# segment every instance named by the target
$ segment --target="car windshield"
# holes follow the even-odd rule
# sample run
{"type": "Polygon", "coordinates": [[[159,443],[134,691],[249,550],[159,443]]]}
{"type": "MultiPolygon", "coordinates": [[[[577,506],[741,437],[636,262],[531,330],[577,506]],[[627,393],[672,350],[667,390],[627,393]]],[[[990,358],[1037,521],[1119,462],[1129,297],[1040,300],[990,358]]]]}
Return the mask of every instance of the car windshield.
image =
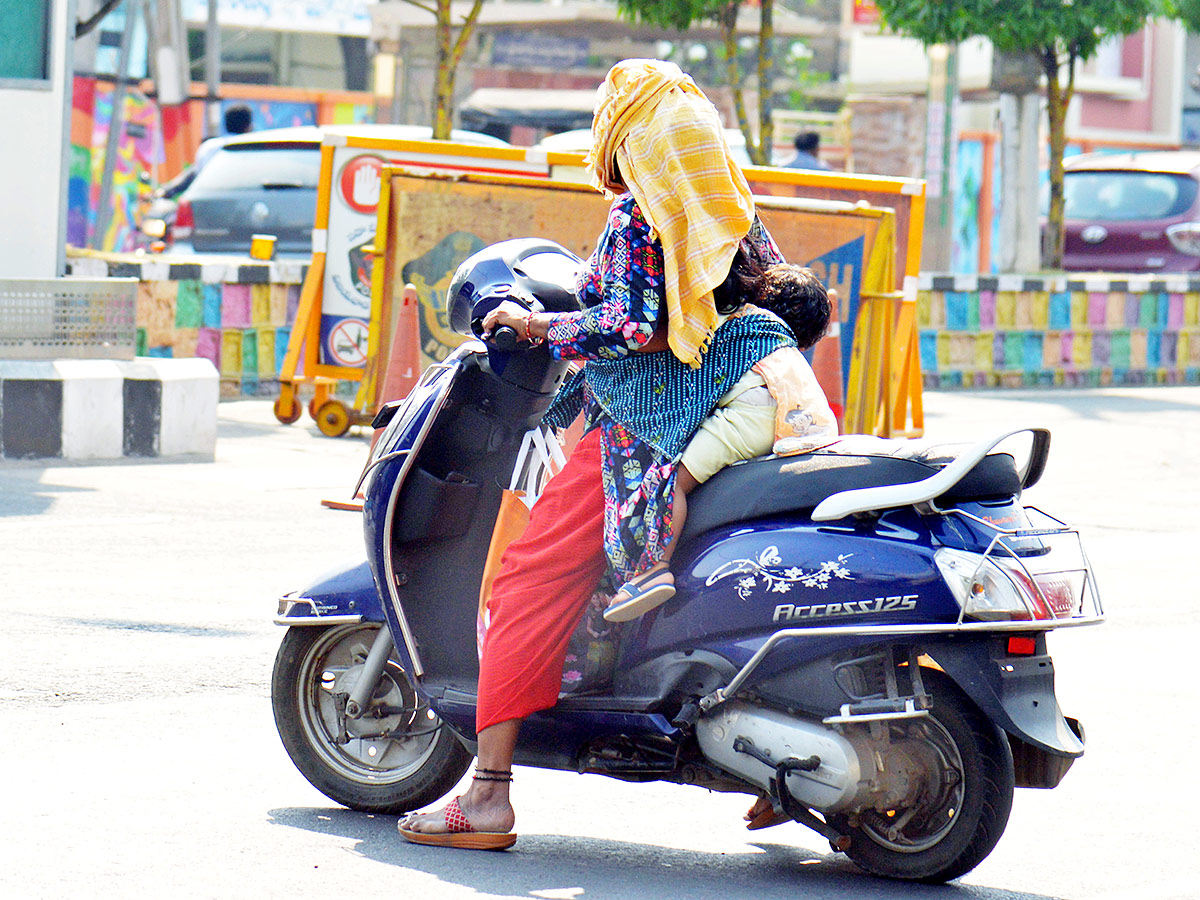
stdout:
{"type": "Polygon", "coordinates": [[[1198,182],[1187,175],[1136,171],[1081,171],[1066,173],[1064,181],[1065,201],[1065,218],[1074,220],[1097,221],[1123,221],[1168,218],[1180,215],[1187,211],[1196,199],[1198,182]]]}
{"type": "Polygon", "coordinates": [[[219,151],[203,168],[192,184],[196,191],[217,191],[291,187],[315,189],[318,185],[320,164],[320,146],[311,143],[256,145],[251,144],[226,147],[219,151]]]}

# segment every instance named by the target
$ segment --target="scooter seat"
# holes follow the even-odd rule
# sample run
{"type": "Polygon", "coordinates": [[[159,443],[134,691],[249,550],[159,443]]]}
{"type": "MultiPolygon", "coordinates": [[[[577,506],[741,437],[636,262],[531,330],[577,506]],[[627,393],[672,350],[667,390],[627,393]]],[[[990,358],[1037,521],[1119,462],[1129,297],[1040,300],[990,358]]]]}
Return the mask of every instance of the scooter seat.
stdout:
{"type": "MultiPolygon", "coordinates": [[[[895,440],[852,434],[825,448],[809,453],[786,457],[770,456],[757,458],[725,467],[688,496],[688,515],[680,541],[681,545],[709,530],[750,520],[810,510],[834,493],[860,488],[913,483],[929,477],[956,458],[957,452],[969,445],[936,443],[923,440],[895,440]]],[[[951,489],[937,499],[942,503],[999,498],[1020,495],[1022,485],[1013,457],[1005,452],[988,455],[951,489]]]]}

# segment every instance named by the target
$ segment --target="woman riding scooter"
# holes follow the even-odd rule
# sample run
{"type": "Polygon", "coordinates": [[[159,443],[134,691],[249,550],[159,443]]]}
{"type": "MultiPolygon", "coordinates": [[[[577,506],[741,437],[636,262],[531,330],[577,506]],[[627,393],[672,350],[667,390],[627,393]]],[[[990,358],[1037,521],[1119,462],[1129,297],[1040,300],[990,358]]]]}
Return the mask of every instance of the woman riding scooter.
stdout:
{"type": "Polygon", "coordinates": [[[491,618],[480,661],[476,726],[478,737],[477,768],[469,791],[440,810],[403,819],[400,834],[416,843],[498,850],[513,845],[515,815],[509,799],[512,760],[522,719],[557,702],[567,642],[602,578],[609,591],[657,563],[673,536],[671,517],[679,454],[722,396],[759,361],[796,341],[778,318],[757,312],[722,319],[712,294],[728,277],[738,249],[761,269],[783,261],[778,248],[756,217],[748,184],[728,150],[716,110],[690,78],[671,63],[630,59],[613,67],[600,90],[593,126],[593,147],[587,162],[595,187],[616,196],[596,249],[579,276],[579,295],[590,307],[581,313],[535,313],[504,303],[484,318],[485,335],[505,325],[530,344],[546,342],[555,358],[588,360],[586,366],[563,389],[545,421],[563,426],[583,410],[587,433],[534,506],[525,535],[510,546],[492,589],[491,618]]]}

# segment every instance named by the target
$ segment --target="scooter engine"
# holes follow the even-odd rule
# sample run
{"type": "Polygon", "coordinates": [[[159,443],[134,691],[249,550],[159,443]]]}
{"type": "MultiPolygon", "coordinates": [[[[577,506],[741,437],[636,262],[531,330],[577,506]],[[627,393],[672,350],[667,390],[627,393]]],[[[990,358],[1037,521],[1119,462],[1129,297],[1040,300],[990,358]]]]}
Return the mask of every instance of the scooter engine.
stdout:
{"type": "Polygon", "coordinates": [[[902,747],[882,745],[865,730],[857,727],[839,732],[819,722],[804,720],[778,710],[729,701],[698,722],[695,730],[701,750],[710,762],[766,791],[780,764],[787,762],[786,789],[799,803],[824,813],[860,810],[866,807],[886,808],[904,797],[920,779],[917,771],[925,769],[926,760],[907,759],[902,747]]]}

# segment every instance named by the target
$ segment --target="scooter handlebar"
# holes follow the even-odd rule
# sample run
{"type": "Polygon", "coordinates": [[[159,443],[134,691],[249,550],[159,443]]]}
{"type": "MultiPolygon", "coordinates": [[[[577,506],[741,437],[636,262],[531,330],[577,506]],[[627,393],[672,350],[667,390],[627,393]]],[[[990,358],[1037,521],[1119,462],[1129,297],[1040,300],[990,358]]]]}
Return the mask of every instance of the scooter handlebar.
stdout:
{"type": "Polygon", "coordinates": [[[503,325],[495,327],[487,341],[501,351],[510,353],[516,350],[519,341],[517,331],[510,326],[503,325]]]}

